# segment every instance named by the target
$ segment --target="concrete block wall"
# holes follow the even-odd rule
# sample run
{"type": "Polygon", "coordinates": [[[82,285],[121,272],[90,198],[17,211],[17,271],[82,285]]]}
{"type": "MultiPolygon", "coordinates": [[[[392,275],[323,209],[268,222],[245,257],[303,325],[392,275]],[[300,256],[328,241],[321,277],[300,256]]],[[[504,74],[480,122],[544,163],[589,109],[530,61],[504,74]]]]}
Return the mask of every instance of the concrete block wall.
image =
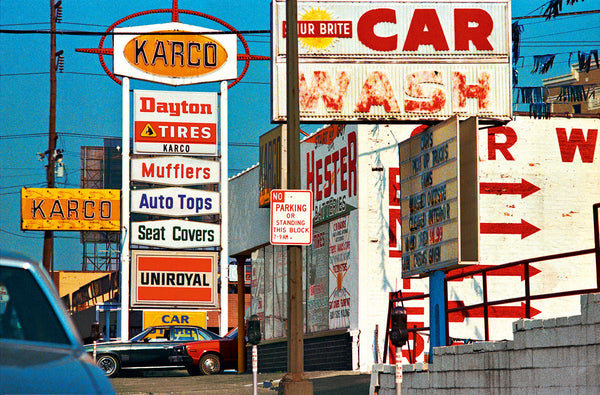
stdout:
{"type": "MultiPolygon", "coordinates": [[[[581,295],[581,315],[576,316],[537,320],[522,319],[513,323],[514,340],[498,342],[481,342],[465,345],[434,348],[432,364],[403,365],[402,395],[497,394],[572,394],[600,394],[600,318],[600,294],[581,295]]],[[[376,387],[372,393],[378,393],[376,387]]]]}

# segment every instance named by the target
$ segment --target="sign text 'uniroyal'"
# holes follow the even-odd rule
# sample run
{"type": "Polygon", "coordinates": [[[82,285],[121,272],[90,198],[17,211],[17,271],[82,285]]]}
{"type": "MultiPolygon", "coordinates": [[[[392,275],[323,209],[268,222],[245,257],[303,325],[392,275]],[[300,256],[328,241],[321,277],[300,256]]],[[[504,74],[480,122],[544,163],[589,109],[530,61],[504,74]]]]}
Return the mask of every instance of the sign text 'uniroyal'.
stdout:
{"type": "Polygon", "coordinates": [[[219,168],[219,162],[215,161],[176,156],[170,157],[163,157],[141,158],[133,158],[131,161],[131,180],[166,185],[196,185],[214,183],[218,183],[220,175],[219,168]]]}
{"type": "MultiPolygon", "coordinates": [[[[510,33],[510,9],[508,1],[492,0],[464,4],[448,1],[374,2],[316,1],[300,2],[298,19],[300,120],[313,121],[336,121],[426,119],[446,119],[453,115],[508,119],[512,113],[511,100],[510,33]]],[[[285,2],[275,0],[273,30],[277,39],[273,46],[273,119],[278,122],[286,120],[286,89],[284,76],[286,71],[285,25],[285,2]]]]}
{"type": "Polygon", "coordinates": [[[84,189],[69,189],[23,188],[21,195],[22,230],[71,230],[75,231],[88,230],[95,230],[114,231],[120,229],[120,190],[84,189]]]}
{"type": "Polygon", "coordinates": [[[116,75],[122,75],[138,79],[173,85],[182,85],[233,79],[237,76],[236,36],[232,34],[225,34],[211,35],[211,33],[221,33],[214,30],[183,24],[176,22],[168,23],[115,29],[114,44],[114,71],[116,75]]]}
{"type": "Polygon", "coordinates": [[[216,305],[216,286],[217,280],[216,271],[216,253],[212,252],[186,251],[166,251],[132,250],[133,267],[132,276],[132,304],[138,306],[149,305],[174,305],[213,307],[216,305]]]}
{"type": "Polygon", "coordinates": [[[134,93],[134,152],[152,154],[217,155],[217,93],[154,91],[135,91],[134,93]]]}

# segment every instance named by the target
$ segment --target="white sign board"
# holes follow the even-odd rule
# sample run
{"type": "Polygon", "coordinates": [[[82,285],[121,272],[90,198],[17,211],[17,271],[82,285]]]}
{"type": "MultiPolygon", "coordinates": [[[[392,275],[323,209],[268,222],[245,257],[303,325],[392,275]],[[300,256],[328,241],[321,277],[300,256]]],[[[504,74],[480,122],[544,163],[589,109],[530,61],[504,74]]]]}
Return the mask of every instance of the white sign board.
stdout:
{"type": "MultiPolygon", "coordinates": [[[[509,0],[457,1],[452,0],[426,1],[342,1],[312,0],[298,2],[298,29],[299,107],[301,120],[330,122],[410,120],[443,120],[453,115],[508,119],[512,116],[512,85],[510,57],[511,23],[509,0]]],[[[273,121],[281,122],[286,120],[286,23],[285,0],[275,0],[273,4],[272,28],[274,40],[272,48],[273,70],[272,85],[273,121]]]]}
{"type": "Polygon", "coordinates": [[[178,249],[208,247],[220,246],[220,225],[216,224],[189,221],[174,219],[176,220],[167,220],[136,222],[131,222],[131,243],[133,244],[173,249],[178,249]]]}
{"type": "Polygon", "coordinates": [[[234,79],[237,77],[237,34],[223,34],[222,32],[206,28],[174,22],[167,23],[114,29],[113,61],[115,74],[132,78],[177,86],[234,79]]]}
{"type": "Polygon", "coordinates": [[[220,179],[220,169],[219,162],[179,156],[165,157],[139,158],[133,158],[131,161],[131,180],[136,181],[166,185],[188,186],[214,183],[218,183],[220,179]]]}
{"type": "Polygon", "coordinates": [[[270,238],[271,244],[294,245],[310,245],[312,241],[312,208],[313,198],[311,190],[272,190],[270,199],[271,203],[270,210],[270,238]]]}
{"type": "Polygon", "coordinates": [[[131,191],[131,212],[178,217],[212,214],[216,214],[220,213],[220,197],[219,192],[185,188],[158,188],[154,189],[135,190],[131,191]]]}
{"type": "Polygon", "coordinates": [[[134,153],[145,154],[217,155],[218,113],[218,106],[217,93],[201,92],[150,91],[135,90],[133,94],[134,100],[134,153]]]}

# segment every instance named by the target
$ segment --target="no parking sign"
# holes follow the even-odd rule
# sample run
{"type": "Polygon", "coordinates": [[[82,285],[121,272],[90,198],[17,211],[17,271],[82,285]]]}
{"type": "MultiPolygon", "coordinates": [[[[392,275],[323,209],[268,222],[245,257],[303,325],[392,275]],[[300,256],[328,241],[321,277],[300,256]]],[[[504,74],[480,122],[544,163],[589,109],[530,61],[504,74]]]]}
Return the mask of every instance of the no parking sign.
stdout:
{"type": "Polygon", "coordinates": [[[313,195],[311,190],[271,190],[270,227],[270,238],[271,244],[292,245],[310,245],[312,241],[312,230],[313,195]]]}

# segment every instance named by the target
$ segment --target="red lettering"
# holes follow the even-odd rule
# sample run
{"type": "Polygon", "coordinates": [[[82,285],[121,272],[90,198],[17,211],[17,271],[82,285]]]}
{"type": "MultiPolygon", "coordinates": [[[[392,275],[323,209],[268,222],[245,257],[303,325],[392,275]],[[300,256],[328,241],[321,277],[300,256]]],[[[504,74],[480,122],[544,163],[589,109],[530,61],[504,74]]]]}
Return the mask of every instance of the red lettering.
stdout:
{"type": "Polygon", "coordinates": [[[319,97],[323,99],[327,111],[341,112],[343,104],[343,98],[345,95],[350,81],[346,72],[341,72],[337,74],[337,80],[335,86],[328,72],[322,71],[313,71],[313,77],[312,84],[308,87],[304,73],[300,73],[299,86],[299,104],[302,111],[315,111],[319,97]]]}
{"type": "Polygon", "coordinates": [[[397,49],[397,35],[386,37],[382,37],[375,34],[374,30],[374,26],[381,22],[396,23],[396,17],[394,9],[382,8],[379,9],[373,9],[366,12],[359,18],[357,25],[357,34],[359,41],[367,47],[376,51],[392,51],[397,49]]]}
{"type": "MultiPolygon", "coordinates": [[[[331,162],[331,155],[327,155],[325,158],[324,172],[325,176],[326,185],[324,189],[324,197],[326,198],[330,196],[331,194],[331,173],[328,169],[328,167],[331,162]]],[[[336,177],[335,173],[333,177],[336,177]]]]}
{"type": "Polygon", "coordinates": [[[312,190],[314,195],[316,196],[315,180],[314,161],[314,151],[310,151],[312,152],[307,152],[306,159],[306,167],[307,171],[306,178],[306,189],[308,189],[312,190]]]}
{"type": "Polygon", "coordinates": [[[342,191],[347,189],[347,180],[345,176],[346,175],[348,166],[347,165],[347,149],[346,147],[342,147],[340,151],[341,151],[340,166],[340,186],[342,191]]]}
{"type": "Polygon", "coordinates": [[[493,29],[493,21],[489,13],[481,9],[456,9],[454,12],[455,46],[455,50],[469,50],[469,42],[471,41],[478,50],[494,50],[488,39],[493,29]],[[477,26],[472,26],[474,22],[477,26]]]}
{"type": "Polygon", "coordinates": [[[598,131],[597,129],[589,129],[587,139],[584,136],[582,129],[576,128],[572,129],[570,137],[567,137],[567,133],[565,128],[556,128],[557,136],[562,162],[573,162],[574,160],[575,151],[579,148],[580,155],[583,163],[592,163],[593,161],[598,131]]]}
{"type": "Polygon", "coordinates": [[[467,98],[478,98],[478,108],[481,110],[487,110],[490,104],[488,96],[490,91],[490,75],[486,72],[482,72],[478,78],[478,85],[466,85],[466,74],[458,72],[453,72],[452,81],[452,96],[454,111],[460,111],[465,109],[467,98]]]}
{"type": "Polygon", "coordinates": [[[142,163],[142,177],[154,177],[154,164],[150,164],[142,163]]]}
{"type": "Polygon", "coordinates": [[[513,156],[508,149],[514,145],[517,141],[517,137],[516,132],[512,128],[504,126],[496,127],[488,129],[488,160],[496,160],[496,151],[500,151],[503,155],[506,160],[511,161],[515,160],[513,156]],[[505,136],[505,142],[498,142],[496,139],[496,135],[498,135],[501,134],[505,136]]]}
{"type": "Polygon", "coordinates": [[[316,177],[316,184],[315,182],[316,190],[316,200],[318,201],[322,199],[322,192],[320,188],[323,180],[323,178],[320,171],[322,168],[322,159],[318,159],[316,162],[316,171],[315,169],[316,177]]]}
{"type": "Polygon", "coordinates": [[[401,207],[400,189],[399,172],[399,168],[395,167],[389,168],[389,187],[388,191],[389,195],[389,207],[401,207]]]}
{"type": "Polygon", "coordinates": [[[399,112],[400,110],[395,97],[389,80],[387,75],[378,71],[376,71],[369,74],[361,90],[360,96],[361,100],[357,103],[355,111],[358,112],[369,112],[372,105],[380,106],[383,105],[386,112],[399,112]]]}
{"type": "Polygon", "coordinates": [[[401,250],[398,244],[398,240],[400,235],[401,217],[401,208],[400,207],[396,208],[390,208],[389,211],[389,258],[401,258],[401,250]]]}
{"type": "Polygon", "coordinates": [[[357,151],[356,138],[356,133],[348,133],[348,195],[349,197],[357,194],[357,172],[356,163],[357,159],[356,155],[357,151]]]}
{"type": "Polygon", "coordinates": [[[442,89],[431,85],[436,84],[441,86],[442,82],[442,76],[440,72],[436,71],[421,71],[410,74],[406,78],[405,93],[409,96],[422,100],[414,100],[404,99],[404,109],[408,112],[425,112],[429,113],[441,111],[446,103],[446,96],[442,89]],[[425,90],[424,83],[428,83],[428,87],[427,91],[425,90]],[[430,99],[425,101],[422,99],[430,99]]]}
{"type": "Polygon", "coordinates": [[[444,33],[435,9],[416,9],[413,15],[403,48],[404,51],[417,51],[420,45],[432,45],[436,51],[447,51],[449,48],[444,33]]]}

